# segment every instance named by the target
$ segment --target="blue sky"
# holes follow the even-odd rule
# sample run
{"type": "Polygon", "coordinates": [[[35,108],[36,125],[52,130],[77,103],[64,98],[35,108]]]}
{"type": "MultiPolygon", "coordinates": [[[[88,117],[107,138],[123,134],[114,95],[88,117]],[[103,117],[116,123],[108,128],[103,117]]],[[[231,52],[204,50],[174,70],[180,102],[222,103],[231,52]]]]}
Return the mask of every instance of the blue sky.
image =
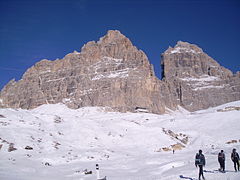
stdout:
{"type": "Polygon", "coordinates": [[[110,29],[115,29],[119,30],[131,40],[135,46],[144,51],[153,65],[157,76],[160,77],[160,55],[170,46],[174,46],[178,40],[185,41],[199,45],[203,50],[225,67],[235,72],[240,70],[240,0],[129,0],[0,0],[0,89],[10,80],[14,78],[18,81],[24,72],[30,67],[40,60],[45,58],[51,60],[58,58],[62,58],[67,54],[75,50],[80,51],[81,47],[87,42],[93,40],[97,40],[104,35],[110,29]]]}

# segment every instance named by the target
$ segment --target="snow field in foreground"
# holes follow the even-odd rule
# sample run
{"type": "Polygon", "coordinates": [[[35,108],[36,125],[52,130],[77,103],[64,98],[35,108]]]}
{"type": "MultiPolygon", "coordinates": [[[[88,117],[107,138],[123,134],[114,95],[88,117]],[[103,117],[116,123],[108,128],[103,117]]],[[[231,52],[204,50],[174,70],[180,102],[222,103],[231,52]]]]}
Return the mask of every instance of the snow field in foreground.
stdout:
{"type": "Polygon", "coordinates": [[[87,107],[76,110],[70,109],[61,104],[49,105],[44,105],[32,110],[10,109],[0,109],[0,146],[2,145],[0,152],[0,179],[7,180],[81,180],[96,180],[95,164],[99,163],[101,176],[106,176],[110,180],[178,180],[183,179],[178,176],[182,175],[188,179],[197,178],[198,171],[194,164],[194,158],[197,151],[201,148],[207,160],[205,176],[207,180],[240,180],[240,174],[233,171],[233,164],[230,159],[232,148],[236,148],[240,153],[240,123],[239,119],[240,115],[240,111],[234,110],[219,113],[218,109],[223,109],[231,106],[240,107],[240,101],[237,101],[217,107],[191,113],[180,108],[180,110],[169,114],[160,115],[145,113],[128,113],[106,112],[104,108],[94,107],[87,107]],[[227,172],[223,174],[216,171],[219,167],[217,160],[217,154],[223,148],[226,155],[226,168],[227,172]],[[181,150],[176,150],[174,155],[170,146],[175,144],[180,144],[186,147],[181,150]],[[86,175],[82,172],[86,169],[93,172],[93,174],[86,175]],[[16,150],[8,152],[11,142],[16,150]],[[34,150],[25,150],[26,146],[32,147],[34,150]],[[187,139],[186,144],[182,141],[185,136],[187,139]],[[170,151],[164,151],[163,148],[170,148],[170,151]]]}

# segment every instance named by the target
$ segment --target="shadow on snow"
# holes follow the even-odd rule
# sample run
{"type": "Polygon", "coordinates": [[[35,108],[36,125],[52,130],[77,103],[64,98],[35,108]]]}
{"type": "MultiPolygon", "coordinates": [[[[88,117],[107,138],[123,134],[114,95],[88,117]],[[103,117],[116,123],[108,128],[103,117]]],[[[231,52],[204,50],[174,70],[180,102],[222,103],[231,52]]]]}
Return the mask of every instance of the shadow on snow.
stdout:
{"type": "Polygon", "coordinates": [[[194,180],[198,180],[196,178],[186,177],[182,175],[178,176],[183,179],[194,180]]]}

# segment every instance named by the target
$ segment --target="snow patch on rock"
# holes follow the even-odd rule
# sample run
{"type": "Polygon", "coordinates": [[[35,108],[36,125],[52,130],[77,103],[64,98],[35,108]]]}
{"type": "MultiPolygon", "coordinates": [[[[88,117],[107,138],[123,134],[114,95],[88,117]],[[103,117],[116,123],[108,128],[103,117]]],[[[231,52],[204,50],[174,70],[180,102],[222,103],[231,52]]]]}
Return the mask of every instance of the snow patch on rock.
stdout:
{"type": "Polygon", "coordinates": [[[180,78],[178,79],[185,81],[194,81],[203,82],[216,81],[221,79],[218,77],[206,75],[202,75],[204,76],[201,76],[197,78],[192,77],[180,78]]]}
{"type": "Polygon", "coordinates": [[[226,87],[223,85],[219,86],[209,85],[207,86],[197,87],[192,90],[196,91],[200,90],[209,89],[215,88],[218,89],[226,87]]]}
{"type": "Polygon", "coordinates": [[[189,53],[200,54],[203,52],[193,50],[193,49],[182,47],[177,47],[173,49],[169,52],[169,54],[180,53],[184,53],[182,52],[186,53],[189,53]]]}
{"type": "Polygon", "coordinates": [[[216,88],[216,89],[223,88],[226,86],[224,85],[216,85],[212,84],[214,83],[221,80],[220,78],[215,76],[204,75],[197,78],[198,77],[192,77],[178,78],[183,81],[188,82],[187,84],[193,87],[193,90],[196,91],[200,90],[216,88]]]}
{"type": "Polygon", "coordinates": [[[98,80],[104,78],[125,78],[129,76],[129,68],[125,68],[127,69],[116,70],[118,71],[113,71],[106,73],[102,74],[98,74],[91,79],[94,80],[98,80]]]}

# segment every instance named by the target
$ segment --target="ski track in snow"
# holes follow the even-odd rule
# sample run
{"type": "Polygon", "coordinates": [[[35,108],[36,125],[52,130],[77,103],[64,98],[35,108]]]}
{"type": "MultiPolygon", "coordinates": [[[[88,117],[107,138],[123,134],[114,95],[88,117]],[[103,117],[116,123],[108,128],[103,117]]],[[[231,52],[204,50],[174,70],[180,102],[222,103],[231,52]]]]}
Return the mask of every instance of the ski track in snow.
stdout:
{"type": "Polygon", "coordinates": [[[230,155],[232,148],[236,148],[240,153],[240,128],[239,121],[240,111],[234,110],[223,112],[218,112],[217,109],[223,109],[230,106],[240,106],[240,100],[217,107],[191,113],[181,108],[177,111],[162,115],[146,113],[130,113],[106,112],[105,108],[97,107],[85,107],[77,110],[69,109],[64,104],[44,105],[32,110],[10,109],[0,109],[0,180],[96,180],[95,164],[100,164],[100,174],[102,177],[107,176],[107,180],[165,180],[196,179],[198,175],[198,170],[194,165],[194,158],[197,151],[201,148],[206,158],[205,176],[207,180],[240,180],[240,174],[233,171],[233,164],[230,159],[230,155]],[[171,151],[158,150],[165,147],[170,147],[174,144],[181,143],[180,136],[176,138],[163,132],[163,128],[166,130],[170,130],[176,134],[183,134],[188,136],[188,142],[185,149],[180,150],[176,150],[174,155],[171,151]],[[223,148],[226,155],[226,168],[227,172],[223,174],[217,171],[219,167],[217,160],[217,154],[223,148]],[[7,151],[11,142],[17,150],[9,152],[7,151]],[[86,169],[93,172],[93,174],[86,175],[82,172],[86,169]],[[25,146],[30,146],[34,150],[26,150],[25,146]],[[226,143],[235,139],[238,143],[226,143]]]}

